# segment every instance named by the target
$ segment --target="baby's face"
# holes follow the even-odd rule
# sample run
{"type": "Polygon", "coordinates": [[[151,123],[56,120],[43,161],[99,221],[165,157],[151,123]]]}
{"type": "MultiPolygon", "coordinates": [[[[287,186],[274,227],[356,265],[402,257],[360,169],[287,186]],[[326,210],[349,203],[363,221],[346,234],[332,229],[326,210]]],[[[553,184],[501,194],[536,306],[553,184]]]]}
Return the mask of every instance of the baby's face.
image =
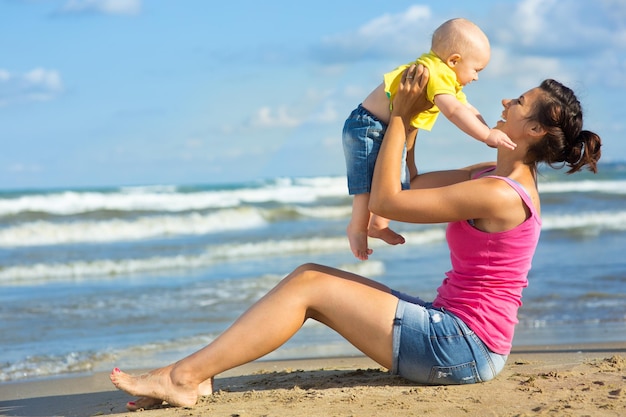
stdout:
{"type": "Polygon", "coordinates": [[[456,74],[458,83],[464,86],[473,81],[478,80],[478,73],[486,67],[490,58],[490,54],[488,50],[475,50],[470,53],[464,54],[456,64],[452,68],[456,74]]]}

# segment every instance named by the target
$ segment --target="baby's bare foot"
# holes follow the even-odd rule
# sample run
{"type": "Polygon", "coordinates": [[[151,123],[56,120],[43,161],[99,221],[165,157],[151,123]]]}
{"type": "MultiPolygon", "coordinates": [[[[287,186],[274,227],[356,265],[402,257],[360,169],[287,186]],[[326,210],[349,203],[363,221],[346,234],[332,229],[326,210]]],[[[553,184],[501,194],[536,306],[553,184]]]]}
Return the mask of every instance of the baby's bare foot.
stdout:
{"type": "Polygon", "coordinates": [[[198,386],[191,387],[175,383],[171,377],[171,366],[164,368],[158,369],[146,374],[138,376],[134,376],[127,374],[116,368],[111,372],[110,377],[111,381],[117,388],[126,392],[131,395],[152,399],[154,401],[145,400],[145,403],[153,403],[158,399],[165,401],[171,405],[177,406],[190,407],[196,404],[198,397],[198,386]]]}
{"type": "Polygon", "coordinates": [[[361,260],[367,260],[369,256],[373,253],[372,249],[368,248],[368,234],[366,230],[356,230],[349,225],[347,229],[347,234],[350,246],[351,249],[355,257],[361,260]]]}
{"type": "Polygon", "coordinates": [[[405,244],[405,240],[403,236],[395,232],[388,227],[384,227],[386,228],[378,229],[371,228],[368,232],[368,236],[373,238],[377,238],[382,240],[391,245],[405,244]]]}

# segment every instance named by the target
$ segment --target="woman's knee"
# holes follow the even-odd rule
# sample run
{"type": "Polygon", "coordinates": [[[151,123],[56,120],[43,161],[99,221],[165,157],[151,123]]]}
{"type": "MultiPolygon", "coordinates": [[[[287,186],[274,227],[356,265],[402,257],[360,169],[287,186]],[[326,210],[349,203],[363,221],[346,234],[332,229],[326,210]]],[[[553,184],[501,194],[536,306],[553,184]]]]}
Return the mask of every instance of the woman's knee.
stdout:
{"type": "Polygon", "coordinates": [[[311,262],[303,264],[302,264],[295,269],[294,272],[298,272],[300,273],[313,270],[316,270],[321,265],[314,263],[309,263],[311,262]]]}
{"type": "Polygon", "coordinates": [[[290,292],[292,297],[298,297],[304,302],[309,305],[318,304],[321,298],[326,298],[335,286],[338,281],[338,277],[326,266],[313,263],[307,263],[299,266],[281,282],[280,286],[284,289],[290,292]]]}
{"type": "Polygon", "coordinates": [[[305,263],[295,268],[284,280],[289,280],[310,278],[311,276],[318,275],[322,272],[323,266],[315,263],[305,263]]]}
{"type": "Polygon", "coordinates": [[[307,282],[320,277],[321,275],[321,270],[322,266],[318,264],[312,263],[307,263],[299,266],[290,274],[282,282],[307,282]]]}

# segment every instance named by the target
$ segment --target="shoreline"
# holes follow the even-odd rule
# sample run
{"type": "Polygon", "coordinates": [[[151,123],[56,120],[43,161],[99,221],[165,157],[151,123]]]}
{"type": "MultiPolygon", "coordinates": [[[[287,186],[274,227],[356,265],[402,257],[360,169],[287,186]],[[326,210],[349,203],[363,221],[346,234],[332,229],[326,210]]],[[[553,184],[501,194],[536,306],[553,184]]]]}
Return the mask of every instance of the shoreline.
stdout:
{"type": "MultiPolygon", "coordinates": [[[[626,415],[626,377],[626,341],[594,344],[571,344],[540,346],[520,346],[514,348],[502,373],[494,381],[466,386],[428,386],[413,384],[401,378],[392,376],[370,359],[362,356],[287,360],[259,360],[233,369],[217,376],[215,380],[216,393],[210,397],[204,397],[194,409],[193,416],[226,415],[254,416],[273,415],[309,416],[314,415],[374,415],[385,404],[386,413],[392,414],[444,416],[467,415],[539,415],[560,410],[559,415],[626,415]]],[[[0,384],[0,416],[55,416],[136,415],[125,410],[125,403],[133,398],[115,388],[108,379],[108,371],[88,375],[62,376],[40,380],[19,381],[0,384]]],[[[175,414],[176,407],[145,411],[147,416],[162,417],[175,414]]]]}

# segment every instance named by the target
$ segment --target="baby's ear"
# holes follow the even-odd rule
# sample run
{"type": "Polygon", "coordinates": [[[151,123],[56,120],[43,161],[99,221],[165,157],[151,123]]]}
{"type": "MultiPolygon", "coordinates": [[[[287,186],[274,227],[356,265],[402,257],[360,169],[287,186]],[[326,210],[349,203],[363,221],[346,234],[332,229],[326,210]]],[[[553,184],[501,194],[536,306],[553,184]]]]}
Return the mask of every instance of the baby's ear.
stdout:
{"type": "Polygon", "coordinates": [[[449,67],[453,67],[460,62],[461,58],[461,55],[457,53],[452,53],[446,60],[446,62],[449,67]]]}

